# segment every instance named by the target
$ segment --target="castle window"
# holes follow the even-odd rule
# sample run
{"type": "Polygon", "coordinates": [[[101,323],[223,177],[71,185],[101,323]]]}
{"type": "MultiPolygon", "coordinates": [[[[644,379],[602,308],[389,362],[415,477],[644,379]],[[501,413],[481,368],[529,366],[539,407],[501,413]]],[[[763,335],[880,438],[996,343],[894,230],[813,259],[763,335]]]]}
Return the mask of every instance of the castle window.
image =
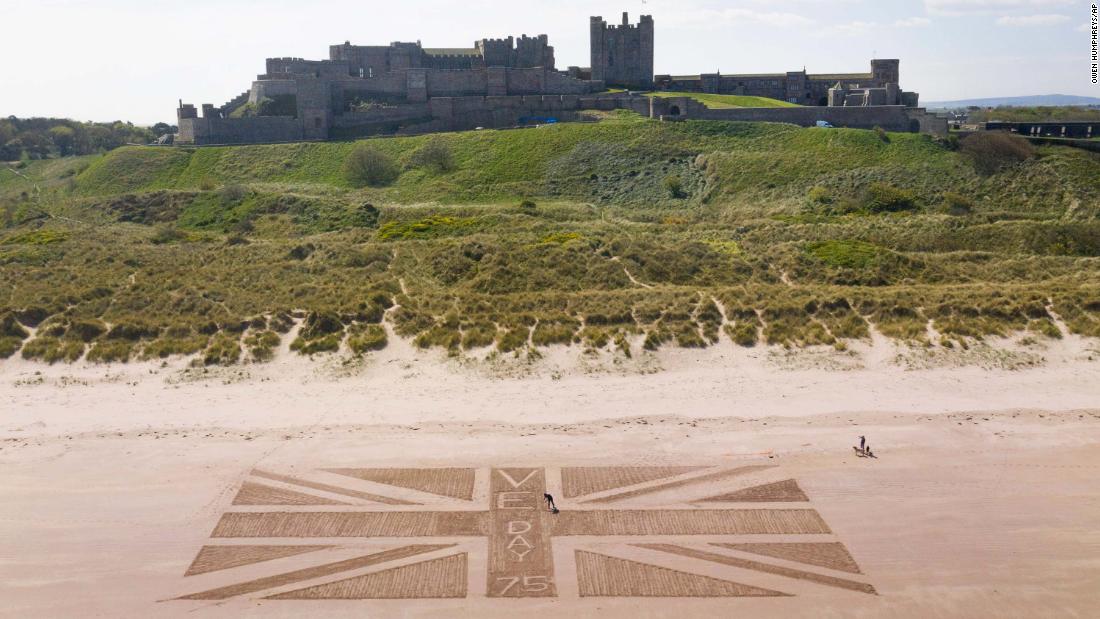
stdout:
{"type": "Polygon", "coordinates": [[[364,70],[363,68],[359,68],[359,77],[362,78],[364,77],[364,70]]]}

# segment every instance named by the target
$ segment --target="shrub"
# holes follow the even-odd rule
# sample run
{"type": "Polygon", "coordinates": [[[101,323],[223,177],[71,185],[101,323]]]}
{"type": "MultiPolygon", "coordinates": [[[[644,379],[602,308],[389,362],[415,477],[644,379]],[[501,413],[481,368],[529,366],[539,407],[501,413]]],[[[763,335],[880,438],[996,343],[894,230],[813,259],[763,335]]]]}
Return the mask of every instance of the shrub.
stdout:
{"type": "Polygon", "coordinates": [[[106,331],[105,325],[101,322],[97,320],[74,320],[69,325],[66,333],[68,337],[77,339],[85,343],[90,342],[101,335],[106,331]]]}
{"type": "Polygon", "coordinates": [[[535,328],[532,334],[532,343],[537,346],[547,346],[555,344],[569,344],[572,340],[577,327],[576,323],[566,322],[540,322],[535,328]]]}
{"type": "Polygon", "coordinates": [[[22,354],[23,359],[36,359],[52,364],[58,361],[74,362],[80,358],[84,351],[84,346],[83,342],[60,339],[46,336],[47,337],[37,337],[23,345],[22,354]]]}
{"type": "Polygon", "coordinates": [[[809,204],[813,206],[824,205],[828,205],[833,203],[834,199],[831,193],[827,188],[820,186],[813,186],[807,193],[807,200],[809,204]]]}
{"type": "Polygon", "coordinates": [[[280,335],[272,331],[263,330],[255,333],[252,333],[245,338],[244,342],[253,360],[259,362],[267,361],[274,357],[274,350],[278,345],[280,341],[280,335]]]}
{"type": "Polygon", "coordinates": [[[985,176],[990,176],[1006,167],[1026,160],[1035,156],[1035,150],[1031,144],[1024,139],[1012,136],[1006,133],[981,131],[970,135],[960,141],[960,151],[970,160],[978,174],[985,176]]]}
{"type": "Polygon", "coordinates": [[[968,197],[955,192],[948,191],[943,194],[943,203],[945,211],[950,215],[961,216],[972,214],[975,205],[974,201],[968,197]]]}
{"type": "Polygon", "coordinates": [[[451,149],[443,139],[436,137],[429,140],[411,154],[410,163],[413,167],[428,169],[439,173],[454,170],[454,159],[451,149]]]}
{"type": "Polygon", "coordinates": [[[479,322],[463,328],[462,341],[462,348],[469,349],[485,347],[493,344],[496,338],[497,332],[496,326],[490,322],[479,322]]]}
{"type": "Polygon", "coordinates": [[[381,325],[371,324],[369,325],[357,325],[350,329],[348,344],[349,348],[356,354],[363,354],[369,351],[376,351],[384,349],[388,342],[386,331],[381,325]]]}
{"type": "Polygon", "coordinates": [[[611,335],[606,329],[589,327],[586,327],[579,332],[582,339],[591,349],[601,349],[606,347],[611,340],[611,335]]]}
{"type": "Polygon", "coordinates": [[[477,218],[462,218],[438,214],[416,221],[391,221],[380,226],[377,236],[382,240],[411,239],[424,239],[455,235],[472,232],[478,222],[477,218]]]}
{"type": "Polygon", "coordinates": [[[506,330],[500,334],[497,343],[497,348],[502,352],[511,352],[517,350],[526,346],[530,330],[526,327],[515,327],[506,330]]]}
{"type": "Polygon", "coordinates": [[[210,343],[203,355],[203,363],[206,365],[231,365],[236,363],[239,359],[241,352],[239,341],[237,336],[223,333],[216,336],[210,340],[210,343]]]}
{"type": "Polygon", "coordinates": [[[873,130],[878,138],[885,143],[889,143],[890,139],[888,133],[880,126],[874,126],[873,130]]]}
{"type": "Polygon", "coordinates": [[[124,323],[120,322],[112,327],[107,333],[107,338],[110,339],[136,341],[145,338],[152,338],[157,336],[159,329],[142,323],[124,323]]]}
{"type": "Polygon", "coordinates": [[[166,244],[176,242],[186,238],[186,234],[170,223],[158,226],[151,239],[153,244],[166,244]]]}
{"type": "Polygon", "coordinates": [[[1029,321],[1027,328],[1028,331],[1039,334],[1052,339],[1062,339],[1062,334],[1058,327],[1048,318],[1041,318],[1029,321]]]}
{"type": "Polygon", "coordinates": [[[758,341],[758,331],[756,321],[739,320],[735,323],[725,325],[724,330],[733,342],[742,347],[752,347],[756,345],[758,341]]]}
{"type": "Polygon", "coordinates": [[[435,326],[421,333],[415,338],[414,342],[418,347],[426,349],[435,346],[441,347],[450,350],[457,350],[461,344],[461,334],[455,326],[447,324],[435,326]]]}
{"type": "Polygon", "coordinates": [[[679,198],[683,197],[683,190],[681,177],[677,175],[669,175],[663,179],[663,186],[671,198],[679,198]]]}
{"type": "Polygon", "coordinates": [[[372,204],[365,203],[356,208],[354,215],[353,222],[355,226],[369,228],[373,228],[377,227],[380,214],[379,210],[372,204]]]}
{"type": "Polygon", "coordinates": [[[343,333],[334,333],[318,339],[306,340],[301,337],[296,338],[289,348],[304,355],[311,355],[323,352],[334,352],[339,349],[339,345],[343,337],[343,333]]]}
{"type": "Polygon", "coordinates": [[[620,351],[626,358],[632,358],[632,353],[630,344],[625,334],[620,333],[616,335],[614,342],[616,349],[620,351]]]}
{"type": "Polygon", "coordinates": [[[841,268],[856,269],[864,269],[876,265],[889,251],[869,243],[860,241],[840,240],[810,242],[806,247],[807,252],[813,257],[829,266],[841,268]]]}
{"type": "Polygon", "coordinates": [[[534,211],[537,207],[536,203],[532,200],[528,199],[525,199],[520,202],[520,206],[521,210],[528,211],[534,211]]]}
{"type": "Polygon", "coordinates": [[[133,352],[133,343],[127,340],[102,340],[95,343],[89,350],[86,357],[88,361],[99,362],[125,362],[129,360],[133,352]]]}
{"type": "Polygon", "coordinates": [[[0,336],[0,359],[5,359],[12,356],[21,348],[23,339],[9,336],[0,336]]]}
{"type": "Polygon", "coordinates": [[[684,323],[677,328],[675,332],[675,339],[678,346],[684,348],[705,348],[707,344],[705,340],[701,337],[698,329],[695,323],[684,323]]]}
{"type": "Polygon", "coordinates": [[[190,355],[205,349],[209,340],[207,336],[199,334],[180,334],[178,335],[167,335],[151,342],[144,347],[141,355],[143,359],[165,358],[175,355],[190,355]]]}
{"type": "Polygon", "coordinates": [[[894,212],[916,209],[916,196],[911,192],[886,183],[874,182],[867,187],[864,199],[864,205],[867,210],[873,213],[894,212]]]}
{"type": "Polygon", "coordinates": [[[64,241],[69,238],[69,233],[64,231],[44,229],[40,229],[13,236],[3,240],[2,245],[47,245],[64,241]]]}
{"type": "Polygon", "coordinates": [[[321,338],[327,335],[333,334],[342,333],[344,326],[339,316],[333,312],[312,312],[306,319],[300,334],[301,339],[312,340],[321,338]]]}
{"type": "Polygon", "coordinates": [[[248,194],[249,190],[245,186],[238,184],[227,184],[222,187],[218,193],[220,199],[223,205],[230,205],[238,203],[244,199],[248,194]]]}
{"type": "Polygon", "coordinates": [[[26,338],[30,333],[19,324],[14,316],[10,314],[0,316],[0,336],[5,337],[11,337],[21,340],[26,338]]]}
{"type": "Polygon", "coordinates": [[[344,162],[344,176],[348,183],[356,187],[369,186],[381,186],[393,182],[400,174],[398,167],[389,155],[368,144],[359,144],[349,153],[344,162]]]}
{"type": "Polygon", "coordinates": [[[278,312],[273,314],[269,322],[270,328],[277,333],[281,334],[285,334],[289,332],[293,326],[293,318],[288,314],[284,312],[278,312]]]}
{"type": "Polygon", "coordinates": [[[292,259],[297,260],[304,260],[312,254],[315,248],[312,243],[305,243],[307,244],[297,245],[288,252],[288,256],[292,259]]]}
{"type": "Polygon", "coordinates": [[[660,346],[666,342],[671,338],[671,334],[666,330],[662,328],[658,328],[647,332],[643,343],[643,347],[645,350],[654,351],[660,348],[660,346]]]}

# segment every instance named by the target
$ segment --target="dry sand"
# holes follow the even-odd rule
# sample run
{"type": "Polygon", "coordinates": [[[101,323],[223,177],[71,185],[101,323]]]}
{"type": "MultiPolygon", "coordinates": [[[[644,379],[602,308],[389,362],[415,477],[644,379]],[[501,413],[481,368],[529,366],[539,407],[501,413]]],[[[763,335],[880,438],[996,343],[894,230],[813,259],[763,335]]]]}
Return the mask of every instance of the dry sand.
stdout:
{"type": "MultiPolygon", "coordinates": [[[[0,615],[17,617],[282,616],[513,616],[521,612],[567,612],[575,616],[734,616],[1090,617],[1100,605],[1100,357],[1096,343],[1072,338],[1044,346],[1005,341],[948,356],[896,348],[882,341],[850,351],[737,350],[727,342],[707,350],[635,354],[633,359],[556,348],[541,359],[459,359],[415,351],[401,341],[361,362],[336,356],[307,360],[281,353],[271,364],[205,371],[185,368],[186,362],[47,366],[8,359],[0,367],[0,615]],[[439,599],[259,599],[294,587],[219,601],[175,600],[198,591],[195,582],[233,584],[218,572],[184,576],[225,511],[269,508],[232,504],[243,482],[290,489],[279,477],[336,479],[327,469],[457,467],[478,469],[474,503],[487,510],[491,467],[538,467],[569,520],[542,521],[541,536],[585,526],[574,510],[653,508],[645,493],[625,492],[615,500],[581,503],[560,495],[560,467],[643,467],[710,477],[697,485],[719,496],[757,482],[783,492],[800,488],[831,531],[829,542],[842,543],[877,594],[782,576],[801,564],[737,553],[736,545],[760,540],[744,535],[714,535],[685,552],[683,537],[638,538],[648,549],[607,538],[560,537],[538,560],[556,569],[556,597],[497,599],[487,595],[485,544],[469,538],[405,539],[404,544],[444,544],[446,548],[394,550],[404,563],[356,569],[370,577],[283,597],[410,591],[431,595],[430,578],[447,580],[439,599]],[[686,578],[706,592],[746,597],[593,597],[616,587],[597,578],[638,572],[632,561],[647,563],[673,587],[686,578]],[[754,467],[743,482],[718,480],[722,468],[754,467]],[[862,433],[880,457],[857,458],[851,448],[862,433]],[[724,554],[726,563],[700,561],[708,553],[724,554]],[[761,589],[782,591],[792,596],[748,595],[761,589]],[[758,559],[773,573],[749,571],[758,559]]],[[[329,544],[333,562],[399,546],[344,548],[349,541],[295,538],[283,544],[329,544]]],[[[692,486],[673,485],[652,495],[676,508],[698,507],[692,486]]],[[[440,505],[462,505],[465,478],[424,480],[450,492],[440,505]]],[[[328,509],[355,511],[360,497],[298,487],[330,498],[328,509]]],[[[291,571],[309,563],[309,552],[270,561],[291,571]]],[[[231,568],[247,578],[266,574],[263,564],[231,568]]],[[[854,579],[843,571],[809,568],[842,580],[854,579]]],[[[429,509],[396,501],[383,510],[429,509]]],[[[344,475],[356,488],[379,488],[344,475]]]]}

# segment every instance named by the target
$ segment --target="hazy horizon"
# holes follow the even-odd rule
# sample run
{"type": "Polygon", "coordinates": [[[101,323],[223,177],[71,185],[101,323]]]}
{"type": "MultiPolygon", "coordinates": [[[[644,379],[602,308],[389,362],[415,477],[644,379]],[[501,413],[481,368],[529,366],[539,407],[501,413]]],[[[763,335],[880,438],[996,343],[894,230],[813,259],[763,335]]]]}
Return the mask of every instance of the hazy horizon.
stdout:
{"type": "Polygon", "coordinates": [[[872,57],[901,59],[901,87],[919,92],[923,102],[1050,94],[1100,96],[1100,88],[1089,80],[1089,3],[1082,0],[903,0],[886,4],[863,0],[792,0],[779,7],[764,0],[704,1],[633,0],[622,2],[565,0],[528,6],[489,0],[471,0],[458,12],[440,0],[410,0],[402,7],[380,11],[345,0],[318,2],[305,9],[300,3],[275,0],[259,8],[238,0],[199,0],[157,7],[134,0],[47,0],[31,4],[0,0],[0,9],[14,27],[0,42],[0,54],[14,59],[0,76],[0,116],[49,116],[101,121],[126,120],[141,124],[173,121],[177,101],[220,105],[248,88],[268,57],[293,56],[322,60],[333,43],[386,44],[392,41],[422,41],[426,47],[468,47],[479,38],[548,34],[560,70],[570,65],[588,66],[588,17],[597,14],[616,24],[625,10],[634,24],[640,14],[653,14],[656,24],[655,72],[689,75],[700,72],[759,73],[806,69],[810,72],[865,72],[872,57]]]}

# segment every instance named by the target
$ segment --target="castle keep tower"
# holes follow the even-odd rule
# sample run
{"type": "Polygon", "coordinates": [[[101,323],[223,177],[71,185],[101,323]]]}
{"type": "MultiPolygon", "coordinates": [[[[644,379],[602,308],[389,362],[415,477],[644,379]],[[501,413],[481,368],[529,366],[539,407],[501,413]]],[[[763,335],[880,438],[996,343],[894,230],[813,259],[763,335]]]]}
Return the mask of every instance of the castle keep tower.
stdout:
{"type": "Polygon", "coordinates": [[[872,77],[877,86],[884,86],[887,84],[897,84],[900,80],[900,60],[896,59],[871,59],[872,77]]]}
{"type": "Polygon", "coordinates": [[[630,25],[628,13],[624,12],[621,26],[609,26],[602,17],[596,16],[590,18],[591,66],[593,80],[602,80],[609,86],[617,86],[633,88],[651,88],[653,81],[654,51],[654,23],[651,15],[642,15],[637,25],[630,25]]]}

